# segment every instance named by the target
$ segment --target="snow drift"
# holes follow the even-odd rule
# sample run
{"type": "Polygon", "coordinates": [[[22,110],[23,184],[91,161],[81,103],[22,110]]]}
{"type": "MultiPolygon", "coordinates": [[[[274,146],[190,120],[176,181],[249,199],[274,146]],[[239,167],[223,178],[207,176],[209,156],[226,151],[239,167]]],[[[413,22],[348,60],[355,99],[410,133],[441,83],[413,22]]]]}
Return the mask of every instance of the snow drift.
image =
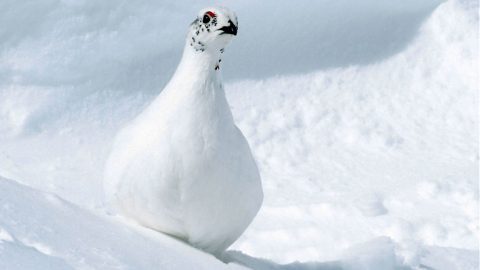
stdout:
{"type": "MultiPolygon", "coordinates": [[[[236,121],[250,142],[264,181],[265,203],[257,219],[227,255],[226,261],[236,261],[257,269],[391,269],[405,267],[416,269],[478,269],[478,220],[478,3],[474,1],[358,1],[353,3],[343,1],[304,1],[294,4],[276,1],[225,3],[237,12],[239,19],[239,37],[226,52],[224,63],[227,95],[236,121]],[[352,256],[364,263],[343,264],[352,256]],[[367,248],[348,248],[366,242],[367,248]]],[[[187,25],[205,3],[157,3],[118,1],[89,2],[48,0],[19,2],[8,0],[0,2],[0,21],[9,27],[0,29],[0,174],[32,188],[27,188],[11,182],[1,184],[0,197],[18,209],[28,214],[31,205],[41,205],[33,223],[29,217],[33,214],[17,215],[4,209],[0,213],[0,257],[10,255],[42,261],[60,269],[80,267],[79,260],[93,267],[102,260],[87,255],[72,260],[64,249],[94,246],[105,247],[118,240],[105,236],[94,243],[62,242],[59,238],[34,240],[52,251],[39,253],[19,239],[31,231],[62,229],[67,239],[89,234],[98,226],[120,230],[126,226],[116,221],[102,221],[103,203],[102,192],[99,187],[104,163],[113,136],[120,127],[145,107],[161,89],[178,62],[187,25]],[[69,217],[78,215],[89,221],[79,229],[52,206],[32,199],[30,204],[15,199],[14,193],[28,201],[28,194],[40,194],[45,191],[58,195],[70,205],[69,217]]],[[[133,268],[161,261],[163,257],[131,254],[126,251],[113,250],[104,256],[142,258],[142,265],[126,258],[121,265],[133,268]]],[[[129,239],[140,245],[154,240],[134,234],[129,239]]],[[[157,247],[174,252],[178,249],[162,242],[157,247]]],[[[178,256],[191,257],[191,250],[179,252],[178,256]]]]}
{"type": "Polygon", "coordinates": [[[0,224],[0,269],[148,269],[236,269],[241,268],[233,265],[226,266],[214,258],[162,234],[135,225],[107,219],[107,218],[82,209],[63,200],[54,194],[40,192],[20,185],[4,178],[0,178],[1,195],[0,224]]]}

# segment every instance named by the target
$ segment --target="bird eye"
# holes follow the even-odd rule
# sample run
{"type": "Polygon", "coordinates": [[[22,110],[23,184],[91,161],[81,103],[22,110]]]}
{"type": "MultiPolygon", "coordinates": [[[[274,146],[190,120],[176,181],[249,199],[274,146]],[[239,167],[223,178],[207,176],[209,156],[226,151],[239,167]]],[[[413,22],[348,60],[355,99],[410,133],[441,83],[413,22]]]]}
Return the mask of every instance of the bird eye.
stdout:
{"type": "Polygon", "coordinates": [[[215,13],[211,11],[208,11],[204,14],[203,19],[203,23],[205,23],[205,24],[209,22],[210,22],[211,18],[215,17],[216,15],[215,13]]]}
{"type": "Polygon", "coordinates": [[[205,23],[205,24],[209,22],[210,20],[210,18],[206,13],[203,17],[203,23],[205,23]]]}

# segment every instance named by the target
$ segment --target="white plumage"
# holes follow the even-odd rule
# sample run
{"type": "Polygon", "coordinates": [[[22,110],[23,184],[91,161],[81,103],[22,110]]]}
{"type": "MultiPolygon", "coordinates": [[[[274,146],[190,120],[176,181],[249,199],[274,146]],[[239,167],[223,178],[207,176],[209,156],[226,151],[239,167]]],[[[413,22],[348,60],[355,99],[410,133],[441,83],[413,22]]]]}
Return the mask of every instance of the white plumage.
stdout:
{"type": "Polygon", "coordinates": [[[191,24],[182,59],[173,77],[158,97],[135,119],[118,134],[106,166],[104,187],[107,199],[119,213],[143,225],[185,240],[195,246],[215,254],[222,252],[238,238],[251,222],[261,206],[263,195],[259,173],[246,139],[235,125],[225,95],[219,72],[220,57],[223,49],[237,32],[238,23],[235,14],[224,8],[209,8],[201,11],[197,19],[191,24]]]}

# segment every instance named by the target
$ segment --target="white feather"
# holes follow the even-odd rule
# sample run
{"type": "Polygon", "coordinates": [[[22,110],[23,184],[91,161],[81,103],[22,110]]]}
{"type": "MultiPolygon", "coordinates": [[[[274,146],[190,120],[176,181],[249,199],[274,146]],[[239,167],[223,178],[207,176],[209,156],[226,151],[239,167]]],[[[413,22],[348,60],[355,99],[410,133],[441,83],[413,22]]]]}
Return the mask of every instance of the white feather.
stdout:
{"type": "MultiPolygon", "coordinates": [[[[233,36],[217,34],[214,27],[203,39],[199,34],[197,40],[204,40],[205,50],[200,51],[190,44],[198,26],[192,25],[187,40],[182,59],[173,77],[158,97],[153,101],[151,105],[118,134],[110,157],[107,161],[104,186],[107,199],[117,211],[143,225],[185,240],[193,245],[212,253],[219,253],[233,243],[249,225],[261,206],[263,195],[259,173],[246,140],[234,123],[230,109],[225,97],[219,71],[215,69],[221,54],[220,49],[224,48],[233,36]]],[[[216,13],[219,28],[226,24],[230,18],[236,23],[236,16],[226,9],[210,8],[216,13]]],[[[199,14],[200,21],[205,10],[199,14]]]]}

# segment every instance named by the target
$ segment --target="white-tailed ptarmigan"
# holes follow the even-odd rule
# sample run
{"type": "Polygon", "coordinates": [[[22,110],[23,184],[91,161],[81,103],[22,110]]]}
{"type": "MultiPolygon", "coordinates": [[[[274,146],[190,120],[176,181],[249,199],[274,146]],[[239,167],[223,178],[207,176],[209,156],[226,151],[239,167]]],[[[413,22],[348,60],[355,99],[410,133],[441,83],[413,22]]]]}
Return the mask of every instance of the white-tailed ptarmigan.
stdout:
{"type": "Polygon", "coordinates": [[[237,33],[238,25],[236,15],[225,8],[208,8],[201,11],[190,27],[181,61],[174,75],[161,93],[144,111],[118,134],[106,166],[104,186],[107,200],[119,213],[147,227],[181,238],[193,245],[214,254],[220,254],[239,237],[251,222],[262,204],[263,196],[261,181],[257,167],[245,138],[235,124],[225,96],[219,70],[220,58],[224,48],[237,33]]]}

